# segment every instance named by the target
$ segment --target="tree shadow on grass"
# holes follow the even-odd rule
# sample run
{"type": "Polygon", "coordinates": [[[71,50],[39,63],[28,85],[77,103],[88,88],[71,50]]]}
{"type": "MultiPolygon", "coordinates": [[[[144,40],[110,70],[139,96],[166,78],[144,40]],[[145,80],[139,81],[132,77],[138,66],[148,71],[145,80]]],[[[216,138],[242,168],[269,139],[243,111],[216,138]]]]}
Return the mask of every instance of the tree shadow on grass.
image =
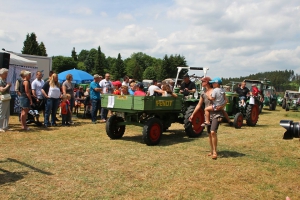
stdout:
{"type": "Polygon", "coordinates": [[[224,150],[226,151],[218,151],[218,158],[228,158],[232,157],[233,158],[246,156],[247,155],[239,152],[234,151],[230,151],[224,150]]]}
{"type": "MultiPolygon", "coordinates": [[[[26,177],[25,176],[29,174],[29,171],[17,172],[12,172],[2,168],[0,168],[0,186],[1,185],[12,182],[16,182],[26,177]],[[1,173],[2,171],[3,173],[2,175],[1,173]]],[[[7,160],[0,160],[0,164],[3,163],[9,162],[17,164],[32,170],[35,172],[37,172],[46,175],[54,175],[50,172],[44,171],[26,163],[10,158],[5,159],[7,160]]]]}
{"type": "MultiPolygon", "coordinates": [[[[157,146],[168,146],[177,144],[182,143],[190,142],[198,139],[202,137],[207,137],[206,133],[204,132],[203,131],[202,135],[196,138],[189,138],[186,134],[184,130],[169,130],[165,132],[163,132],[160,142],[157,146]]],[[[142,132],[141,135],[131,136],[123,136],[121,140],[130,141],[145,144],[142,138],[142,132]]]]}

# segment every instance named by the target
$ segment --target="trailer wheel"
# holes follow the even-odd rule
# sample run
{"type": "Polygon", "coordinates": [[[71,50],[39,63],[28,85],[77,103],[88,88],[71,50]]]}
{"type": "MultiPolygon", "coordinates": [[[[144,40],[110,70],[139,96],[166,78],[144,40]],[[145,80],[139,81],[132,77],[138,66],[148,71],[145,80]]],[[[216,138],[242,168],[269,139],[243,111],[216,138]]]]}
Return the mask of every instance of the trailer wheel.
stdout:
{"type": "Polygon", "coordinates": [[[243,114],[239,112],[239,113],[236,114],[234,118],[234,122],[233,123],[235,128],[240,129],[242,127],[243,123],[243,114]]]}
{"type": "Polygon", "coordinates": [[[125,125],[122,125],[118,126],[117,124],[120,122],[124,122],[124,119],[115,115],[113,115],[107,120],[106,125],[106,132],[108,136],[112,139],[120,139],[124,135],[125,129],[125,125]]]}
{"type": "Polygon", "coordinates": [[[192,114],[196,106],[192,105],[190,105],[187,110],[185,114],[184,125],[185,131],[188,136],[192,138],[197,137],[199,137],[202,133],[204,129],[205,128],[200,125],[203,123],[204,123],[204,111],[202,108],[196,113],[195,113],[192,121],[193,122],[189,121],[189,118],[192,114]]]}
{"type": "Polygon", "coordinates": [[[251,105],[250,104],[247,106],[246,113],[246,122],[248,126],[255,126],[257,123],[259,116],[259,106],[257,104],[251,105]]]}
{"type": "Polygon", "coordinates": [[[143,140],[148,146],[157,145],[160,141],[162,134],[163,125],[162,125],[161,121],[157,118],[150,118],[145,124],[143,128],[143,140]]]}

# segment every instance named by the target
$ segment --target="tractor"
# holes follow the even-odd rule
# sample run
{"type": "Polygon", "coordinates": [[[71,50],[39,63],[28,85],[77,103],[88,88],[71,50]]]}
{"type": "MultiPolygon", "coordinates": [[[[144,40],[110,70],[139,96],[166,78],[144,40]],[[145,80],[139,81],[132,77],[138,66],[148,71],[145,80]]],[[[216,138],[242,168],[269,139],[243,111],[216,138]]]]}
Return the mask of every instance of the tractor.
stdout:
{"type": "Polygon", "coordinates": [[[285,94],[282,101],[282,108],[286,110],[286,111],[293,110],[299,110],[300,106],[300,92],[296,91],[286,90],[285,94]]]}
{"type": "MultiPolygon", "coordinates": [[[[106,134],[112,139],[119,139],[123,137],[127,125],[133,125],[143,127],[142,137],[144,142],[148,145],[155,145],[159,144],[163,132],[167,130],[171,125],[172,123],[176,123],[184,124],[185,133],[190,137],[197,137],[201,135],[204,129],[201,125],[204,121],[204,110],[202,109],[196,114],[192,121],[189,121],[189,119],[199,101],[198,96],[199,89],[194,95],[184,96],[179,93],[179,88],[174,88],[174,92],[179,94],[177,98],[171,97],[149,96],[112,95],[108,94],[101,95],[101,106],[110,110],[114,113],[106,122],[106,134]]],[[[177,77],[175,83],[177,83],[179,73],[183,70],[204,70],[204,77],[207,72],[208,68],[190,67],[178,67],[177,77]]],[[[195,78],[199,79],[202,77],[197,77],[195,78]]]]}

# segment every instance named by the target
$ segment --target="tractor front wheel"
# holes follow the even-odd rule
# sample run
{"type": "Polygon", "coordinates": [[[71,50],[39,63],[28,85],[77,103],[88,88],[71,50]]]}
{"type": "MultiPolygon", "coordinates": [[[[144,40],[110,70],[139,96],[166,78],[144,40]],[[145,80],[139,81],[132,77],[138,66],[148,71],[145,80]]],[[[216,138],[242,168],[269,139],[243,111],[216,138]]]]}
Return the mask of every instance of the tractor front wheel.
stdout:
{"type": "Polygon", "coordinates": [[[277,102],[278,101],[273,100],[271,105],[271,109],[269,110],[276,110],[277,102]]]}
{"type": "Polygon", "coordinates": [[[251,105],[250,104],[247,106],[246,113],[246,122],[248,126],[255,126],[257,123],[259,116],[259,106],[257,104],[251,105]]]}
{"type": "Polygon", "coordinates": [[[287,100],[283,99],[282,104],[282,108],[285,109],[286,109],[286,101],[287,100]]]}
{"type": "Polygon", "coordinates": [[[150,118],[145,124],[143,128],[143,141],[149,146],[151,146],[159,144],[162,134],[163,129],[163,125],[160,119],[156,118],[150,118]]]}
{"type": "Polygon", "coordinates": [[[239,112],[239,113],[236,114],[234,118],[234,122],[233,123],[235,128],[240,129],[242,127],[243,123],[243,114],[239,112]]]}
{"type": "Polygon", "coordinates": [[[106,132],[108,136],[112,139],[120,139],[124,135],[125,129],[125,125],[118,125],[119,122],[124,122],[124,119],[115,115],[113,115],[107,120],[106,125],[106,132]]]}
{"type": "Polygon", "coordinates": [[[290,110],[289,105],[287,102],[286,105],[285,110],[288,111],[290,110]]]}
{"type": "Polygon", "coordinates": [[[204,110],[201,108],[198,112],[194,114],[192,121],[189,121],[189,118],[192,114],[196,106],[192,105],[190,105],[187,110],[185,114],[184,125],[185,131],[188,136],[192,138],[198,137],[202,134],[204,127],[201,126],[202,122],[203,124],[205,120],[204,117],[204,110]]]}

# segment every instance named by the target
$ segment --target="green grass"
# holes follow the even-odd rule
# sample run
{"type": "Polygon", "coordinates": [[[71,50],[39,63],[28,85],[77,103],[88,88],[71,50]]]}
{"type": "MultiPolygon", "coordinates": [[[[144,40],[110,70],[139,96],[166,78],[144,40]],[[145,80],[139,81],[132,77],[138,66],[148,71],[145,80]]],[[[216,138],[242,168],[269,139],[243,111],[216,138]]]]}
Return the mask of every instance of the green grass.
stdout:
{"type": "Polygon", "coordinates": [[[278,125],[281,119],[299,120],[299,112],[287,112],[278,107],[276,111],[263,110],[256,127],[243,126],[240,130],[221,124],[218,135],[219,142],[218,149],[218,159],[214,160],[206,156],[209,150],[206,131],[200,138],[192,139],[185,136],[183,125],[173,124],[168,132],[164,133],[161,142],[158,146],[147,146],[142,143],[141,127],[127,126],[124,137],[119,140],[111,140],[107,137],[104,124],[91,124],[88,120],[76,119],[78,126],[50,128],[46,130],[32,126],[32,132],[24,132],[18,131],[19,127],[16,116],[11,117],[11,124],[15,131],[0,133],[0,199],[163,199],[284,199],[287,195],[294,199],[300,199],[299,191],[300,187],[299,171],[300,161],[300,144],[298,139],[288,141],[282,140],[284,129],[278,125]]]}

